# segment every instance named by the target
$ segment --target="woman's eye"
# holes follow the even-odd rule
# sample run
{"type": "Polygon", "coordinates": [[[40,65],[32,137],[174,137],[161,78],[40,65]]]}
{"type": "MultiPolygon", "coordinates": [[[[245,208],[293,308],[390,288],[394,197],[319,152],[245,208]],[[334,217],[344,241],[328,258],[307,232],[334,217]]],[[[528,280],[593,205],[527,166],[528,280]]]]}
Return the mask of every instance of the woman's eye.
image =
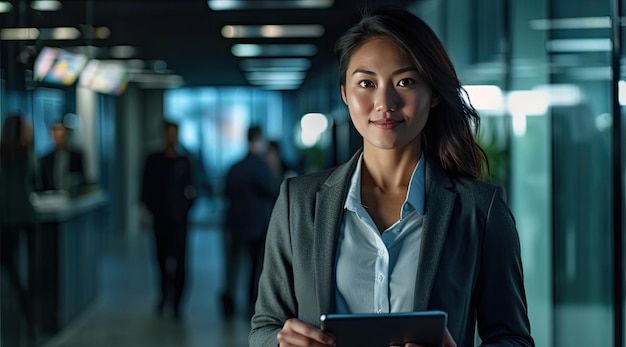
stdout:
{"type": "Polygon", "coordinates": [[[398,82],[398,86],[403,87],[409,86],[415,83],[412,79],[406,78],[407,79],[403,79],[398,82]]]}
{"type": "Polygon", "coordinates": [[[363,88],[373,87],[375,85],[370,81],[364,80],[366,81],[363,81],[359,82],[359,86],[363,88]]]}

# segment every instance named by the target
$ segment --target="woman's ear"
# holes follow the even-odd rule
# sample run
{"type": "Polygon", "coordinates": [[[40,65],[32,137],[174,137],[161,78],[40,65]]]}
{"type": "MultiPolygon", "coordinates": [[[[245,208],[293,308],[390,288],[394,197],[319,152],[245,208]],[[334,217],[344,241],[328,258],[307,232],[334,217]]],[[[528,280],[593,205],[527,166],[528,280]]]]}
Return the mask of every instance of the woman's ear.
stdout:
{"type": "Polygon", "coordinates": [[[431,99],[430,108],[433,108],[437,106],[440,102],[440,98],[438,94],[434,94],[434,92],[431,99]]]}
{"type": "Polygon", "coordinates": [[[346,96],[346,92],[345,87],[342,83],[341,88],[341,95],[343,100],[346,105],[348,105],[347,99],[346,96]]]}

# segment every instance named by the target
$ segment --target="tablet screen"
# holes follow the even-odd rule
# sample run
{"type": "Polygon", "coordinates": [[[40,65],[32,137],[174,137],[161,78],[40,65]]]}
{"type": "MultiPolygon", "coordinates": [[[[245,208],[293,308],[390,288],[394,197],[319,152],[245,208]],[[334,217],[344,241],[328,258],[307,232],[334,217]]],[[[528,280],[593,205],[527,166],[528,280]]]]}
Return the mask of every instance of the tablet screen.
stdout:
{"type": "Polygon", "coordinates": [[[357,347],[370,346],[375,347],[402,346],[409,341],[427,347],[439,347],[443,345],[445,329],[447,322],[447,314],[442,311],[418,311],[413,312],[378,314],[327,314],[320,317],[322,330],[326,331],[335,336],[337,347],[357,347]]]}

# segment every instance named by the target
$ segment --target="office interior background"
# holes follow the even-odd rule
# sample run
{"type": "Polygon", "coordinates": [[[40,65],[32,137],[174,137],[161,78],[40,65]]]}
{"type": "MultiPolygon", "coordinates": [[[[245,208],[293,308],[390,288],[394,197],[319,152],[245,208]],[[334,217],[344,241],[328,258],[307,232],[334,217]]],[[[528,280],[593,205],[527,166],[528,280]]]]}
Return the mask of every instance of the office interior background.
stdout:
{"type": "MultiPolygon", "coordinates": [[[[538,346],[624,346],[624,197],[623,112],[626,96],[623,38],[625,7],[621,0],[419,0],[398,2],[428,22],[441,38],[474,105],[483,117],[479,141],[490,157],[493,180],[507,188],[509,204],[516,218],[520,238],[532,334],[538,346]]],[[[72,128],[72,141],[85,152],[88,177],[103,197],[97,234],[103,239],[115,234],[129,240],[139,233],[141,208],[138,198],[143,157],[160,145],[163,118],[180,124],[180,141],[193,160],[202,195],[219,200],[226,169],[246,151],[245,131],[250,124],[260,124],[269,138],[279,140],[285,159],[302,173],[329,167],[347,159],[359,145],[339,92],[337,71],[331,52],[336,33],[354,23],[368,1],[323,1],[325,9],[292,11],[320,11],[333,18],[333,9],[340,6],[349,16],[334,16],[335,27],[321,36],[311,55],[288,53],[283,65],[292,65],[301,78],[282,85],[259,85],[240,70],[217,82],[204,83],[168,70],[148,77],[133,73],[134,59],[105,60],[125,70],[123,82],[108,90],[74,82],[66,86],[37,75],[34,64],[45,47],[59,47],[74,54],[78,45],[105,46],[107,39],[81,39],[43,42],[35,37],[16,38],[6,29],[36,27],[38,18],[54,18],[56,13],[33,10],[29,1],[14,0],[10,11],[0,14],[0,110],[3,118],[9,110],[21,109],[31,118],[35,133],[35,153],[40,156],[52,147],[47,128],[53,120],[64,119],[72,128]]],[[[92,288],[81,304],[66,309],[58,333],[75,319],[93,298],[103,294],[92,288]]],[[[186,68],[199,74],[219,74],[220,64],[206,65],[204,56],[196,56],[195,64],[186,68]]],[[[283,18],[281,22],[261,23],[263,15],[252,23],[237,21],[237,10],[226,10],[234,24],[316,24],[297,21],[300,17],[283,18]]],[[[78,285],[94,287],[93,280],[72,277],[66,289],[78,285]]],[[[164,6],[168,1],[132,2],[137,7],[164,6]]],[[[101,1],[84,1],[84,8],[97,14],[101,1]]],[[[106,248],[105,242],[89,260],[95,265],[106,248]]],[[[220,37],[229,46],[247,41],[220,37]]],[[[201,1],[207,13],[224,11],[209,8],[208,2],[201,1]]],[[[241,62],[244,58],[233,55],[231,61],[241,62]]],[[[2,319],[3,338],[8,321],[2,319]]],[[[79,21],[65,23],[65,27],[78,25],[79,21]]],[[[191,42],[189,55],[197,52],[191,42]]],[[[2,307],[10,306],[3,295],[2,307]]],[[[169,63],[165,59],[152,67],[169,63]]],[[[64,9],[73,6],[64,0],[64,9]]],[[[94,27],[109,25],[93,22],[94,27]]],[[[80,237],[76,232],[65,237],[80,237]]]]}

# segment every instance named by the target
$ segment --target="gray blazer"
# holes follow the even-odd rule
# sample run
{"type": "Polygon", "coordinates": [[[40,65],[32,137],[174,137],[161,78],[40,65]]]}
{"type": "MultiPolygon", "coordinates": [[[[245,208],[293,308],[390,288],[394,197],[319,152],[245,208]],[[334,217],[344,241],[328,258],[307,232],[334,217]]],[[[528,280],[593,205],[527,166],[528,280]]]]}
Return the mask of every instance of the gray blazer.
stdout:
{"type": "MultiPolygon", "coordinates": [[[[534,346],[528,319],[519,241],[514,219],[506,204],[503,187],[466,178],[448,176],[438,163],[426,161],[426,179],[425,216],[419,266],[415,290],[415,310],[437,309],[448,313],[448,329],[459,347],[473,346],[476,326],[484,346],[534,346]]],[[[335,312],[335,266],[337,243],[349,182],[362,151],[358,151],[349,161],[333,169],[285,180],[272,214],[267,237],[265,257],[249,340],[251,347],[276,347],[277,343],[276,335],[288,318],[295,317],[314,326],[319,326],[320,315],[335,312]]]]}

